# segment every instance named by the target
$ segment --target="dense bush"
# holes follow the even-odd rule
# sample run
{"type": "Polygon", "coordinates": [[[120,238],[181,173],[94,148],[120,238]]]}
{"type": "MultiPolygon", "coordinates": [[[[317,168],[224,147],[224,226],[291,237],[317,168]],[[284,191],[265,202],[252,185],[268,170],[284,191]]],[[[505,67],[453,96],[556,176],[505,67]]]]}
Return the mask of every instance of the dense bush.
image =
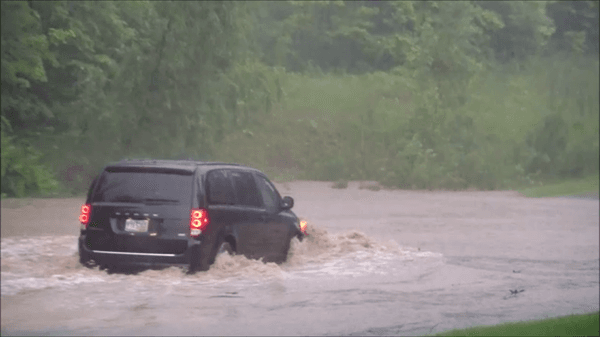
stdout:
{"type": "Polygon", "coordinates": [[[40,162],[40,153],[26,143],[17,143],[14,138],[10,136],[3,130],[10,127],[4,122],[1,133],[1,150],[0,154],[1,174],[1,193],[2,197],[22,197],[30,195],[50,195],[58,190],[58,184],[50,170],[40,162]]]}
{"type": "Polygon", "coordinates": [[[487,2],[465,1],[222,2],[132,1],[115,2],[45,1],[1,1],[2,72],[2,194],[28,195],[56,189],[50,171],[60,182],[62,192],[81,193],[105,163],[125,157],[184,158],[239,161],[291,179],[346,180],[377,180],[389,186],[407,188],[494,188],[598,172],[598,3],[593,1],[561,2],[487,2]]]}

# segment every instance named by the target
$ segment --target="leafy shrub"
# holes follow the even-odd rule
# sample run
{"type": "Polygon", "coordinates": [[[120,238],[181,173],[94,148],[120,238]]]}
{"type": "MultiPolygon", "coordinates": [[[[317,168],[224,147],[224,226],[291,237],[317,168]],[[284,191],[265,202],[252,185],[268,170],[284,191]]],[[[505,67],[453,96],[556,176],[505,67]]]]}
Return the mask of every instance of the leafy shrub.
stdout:
{"type": "Polygon", "coordinates": [[[318,180],[333,181],[345,178],[345,174],[346,170],[344,159],[340,156],[336,156],[326,159],[322,160],[316,163],[316,167],[315,174],[314,178],[318,180]]]}
{"type": "Polygon", "coordinates": [[[388,73],[378,72],[359,76],[326,74],[315,77],[299,74],[285,74],[285,100],[251,127],[255,137],[249,138],[240,132],[232,134],[219,151],[238,161],[251,163],[259,167],[269,167],[269,156],[292,157],[302,178],[332,181],[347,180],[377,180],[381,185],[395,188],[460,189],[470,188],[495,189],[535,184],[554,175],[558,178],[592,173],[598,171],[598,107],[597,72],[583,72],[577,67],[597,69],[597,61],[581,60],[580,66],[572,59],[544,59],[521,66],[519,73],[508,70],[482,70],[465,89],[465,102],[451,104],[450,90],[440,97],[436,82],[404,73],[388,73]]]}
{"type": "Polygon", "coordinates": [[[19,143],[14,142],[14,139],[5,133],[3,128],[1,132],[1,193],[2,197],[22,197],[30,195],[48,195],[58,190],[58,184],[47,167],[40,163],[41,154],[29,145],[23,142],[19,143]]]}
{"type": "Polygon", "coordinates": [[[567,145],[568,135],[568,127],[561,115],[555,113],[546,117],[541,125],[532,131],[527,137],[526,142],[531,150],[531,155],[527,167],[528,173],[534,173],[538,171],[545,173],[556,173],[557,169],[564,165],[564,153],[567,145]]]}

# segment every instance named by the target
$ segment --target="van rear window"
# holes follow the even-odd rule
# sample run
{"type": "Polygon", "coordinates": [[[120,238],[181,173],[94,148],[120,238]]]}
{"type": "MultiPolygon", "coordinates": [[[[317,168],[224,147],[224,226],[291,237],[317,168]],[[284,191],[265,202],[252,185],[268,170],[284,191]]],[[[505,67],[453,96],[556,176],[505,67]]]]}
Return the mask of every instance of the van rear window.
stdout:
{"type": "Polygon", "coordinates": [[[92,202],[126,202],[152,204],[190,204],[191,200],[193,180],[193,174],[185,172],[155,172],[146,169],[142,171],[133,171],[130,169],[122,171],[111,169],[112,170],[103,172],[97,184],[97,186],[92,202]]]}

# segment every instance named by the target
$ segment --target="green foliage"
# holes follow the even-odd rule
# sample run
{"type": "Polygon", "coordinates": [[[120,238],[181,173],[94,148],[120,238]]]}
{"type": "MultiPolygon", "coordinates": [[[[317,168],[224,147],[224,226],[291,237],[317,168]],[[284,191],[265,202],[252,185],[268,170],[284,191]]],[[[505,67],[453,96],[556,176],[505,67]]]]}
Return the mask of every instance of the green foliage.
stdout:
{"type": "Polygon", "coordinates": [[[50,52],[47,38],[41,31],[40,19],[38,13],[31,9],[25,1],[2,1],[1,6],[2,17],[1,26],[1,80],[2,84],[1,97],[1,107],[3,119],[14,127],[17,133],[27,123],[34,123],[39,120],[51,117],[52,113],[40,98],[32,92],[36,84],[47,82],[47,74],[44,67],[44,61],[55,63],[54,55],[50,52]]]}
{"type": "Polygon", "coordinates": [[[292,169],[299,171],[297,178],[323,180],[377,180],[389,187],[439,189],[462,189],[466,188],[495,189],[536,184],[543,179],[589,173],[597,170],[598,154],[598,91],[594,80],[598,75],[593,71],[581,72],[577,69],[593,69],[598,66],[595,60],[558,56],[548,59],[538,59],[514,73],[508,65],[506,69],[481,71],[471,81],[465,92],[469,98],[463,106],[451,108],[440,98],[436,87],[423,85],[426,81],[399,73],[395,75],[380,73],[357,76],[322,75],[316,78],[298,75],[283,76],[286,100],[251,128],[252,138],[232,133],[219,148],[220,158],[245,163],[272,171],[292,169]]]}
{"type": "Polygon", "coordinates": [[[230,70],[223,78],[225,85],[223,92],[230,93],[224,102],[232,116],[232,125],[238,127],[243,127],[251,123],[252,114],[261,113],[269,113],[274,105],[283,99],[283,94],[281,84],[282,69],[272,69],[261,63],[254,61],[247,61],[234,65],[230,70]]]}
{"type": "Polygon", "coordinates": [[[345,171],[345,167],[344,158],[340,156],[336,156],[318,161],[315,163],[314,174],[314,178],[318,180],[331,181],[336,179],[339,177],[347,177],[345,171]]]}
{"type": "Polygon", "coordinates": [[[599,317],[598,312],[586,314],[575,315],[539,320],[525,321],[499,324],[494,326],[481,326],[463,329],[452,330],[437,334],[434,336],[550,336],[590,336],[598,334],[598,329],[599,317]]]}
{"type": "Polygon", "coordinates": [[[516,183],[532,183],[550,176],[575,176],[598,171],[598,11],[596,2],[483,2],[411,1],[229,2],[133,1],[111,2],[49,1],[2,1],[2,70],[1,113],[3,124],[3,175],[12,178],[3,183],[3,193],[14,195],[52,189],[48,172],[55,172],[66,192],[80,193],[106,162],[126,157],[219,159],[241,161],[287,177],[327,180],[376,179],[390,186],[413,188],[499,188],[516,183]]]}
{"type": "Polygon", "coordinates": [[[2,21],[1,27],[2,37],[2,79],[3,85],[12,85],[16,87],[29,88],[31,80],[44,82],[47,81],[46,75],[43,63],[43,59],[52,59],[52,55],[48,52],[48,41],[45,35],[41,34],[39,15],[29,7],[27,3],[22,1],[4,1],[1,3],[2,21]]]}
{"type": "Polygon", "coordinates": [[[595,193],[598,194],[599,190],[599,183],[600,181],[597,172],[595,175],[591,175],[583,178],[572,178],[556,181],[551,181],[541,186],[527,187],[518,191],[527,197],[547,197],[570,196],[575,195],[580,196],[586,194],[591,194],[595,193]]]}
{"type": "Polygon", "coordinates": [[[2,2],[2,115],[14,128],[14,136],[44,150],[44,159],[57,173],[68,189],[77,190],[89,183],[90,177],[108,161],[127,156],[142,156],[172,158],[190,157],[203,158],[210,156],[215,144],[229,131],[244,128],[256,110],[269,111],[283,96],[277,78],[269,68],[254,61],[252,51],[253,17],[250,11],[257,5],[231,2],[81,2],[77,1],[35,2],[2,2]],[[79,165],[86,167],[75,180],[71,179],[73,168],[79,165]]]}
{"type": "Polygon", "coordinates": [[[14,133],[16,127],[23,127],[24,123],[35,121],[41,118],[51,117],[52,113],[40,99],[31,93],[31,87],[36,83],[48,82],[43,62],[47,61],[52,63],[56,62],[54,56],[50,53],[48,39],[41,32],[39,15],[24,2],[2,1],[1,6],[2,17],[1,38],[2,49],[1,64],[1,79],[2,83],[1,100],[2,119],[1,142],[1,190],[2,196],[20,197],[32,194],[46,194],[56,190],[57,184],[48,170],[40,161],[40,153],[26,142],[15,138],[14,133]]]}
{"type": "Polygon", "coordinates": [[[526,162],[531,173],[538,171],[553,176],[576,176],[592,173],[598,170],[598,132],[598,85],[597,76],[598,62],[590,57],[574,55],[568,58],[564,55],[559,55],[551,59],[538,60],[527,71],[533,73],[538,78],[538,82],[530,84],[537,96],[544,100],[546,104],[541,106],[541,119],[537,127],[532,129],[526,137],[529,156],[526,162]]]}
{"type": "Polygon", "coordinates": [[[527,144],[530,148],[532,153],[527,171],[532,172],[540,171],[545,173],[549,173],[559,168],[564,160],[560,157],[566,148],[569,128],[563,118],[557,114],[546,116],[537,129],[533,130],[527,137],[527,144]]]}
{"type": "Polygon", "coordinates": [[[40,153],[27,144],[15,142],[14,138],[10,136],[5,132],[5,128],[10,128],[5,119],[3,119],[1,134],[1,145],[2,151],[0,152],[1,174],[1,193],[2,197],[22,197],[34,194],[37,195],[48,195],[58,189],[58,184],[47,167],[40,162],[40,153]]]}
{"type": "Polygon", "coordinates": [[[552,48],[548,50],[553,53],[559,50],[566,51],[574,51],[578,53],[586,53],[598,55],[599,47],[598,37],[599,25],[598,1],[552,1],[547,4],[547,8],[548,16],[553,19],[556,29],[550,40],[552,48]]]}
{"type": "Polygon", "coordinates": [[[553,21],[547,17],[546,9],[548,2],[526,1],[490,1],[488,2],[481,2],[480,5],[485,8],[499,14],[501,19],[504,24],[502,28],[491,35],[491,44],[496,59],[501,62],[506,62],[514,59],[521,60],[537,53],[547,44],[555,30],[553,21]]]}

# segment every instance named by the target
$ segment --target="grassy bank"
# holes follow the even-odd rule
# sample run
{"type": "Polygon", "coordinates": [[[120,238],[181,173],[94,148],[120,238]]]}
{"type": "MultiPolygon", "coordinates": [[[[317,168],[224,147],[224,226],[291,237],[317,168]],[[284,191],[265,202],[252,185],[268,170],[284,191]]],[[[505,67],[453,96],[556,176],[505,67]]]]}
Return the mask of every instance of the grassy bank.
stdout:
{"type": "Polygon", "coordinates": [[[280,74],[284,99],[273,106],[270,114],[256,114],[242,131],[229,133],[216,152],[216,159],[243,163],[260,168],[282,180],[303,179],[334,181],[339,180],[376,180],[388,186],[402,188],[455,189],[474,188],[481,189],[518,188],[524,185],[537,186],[541,182],[586,176],[598,172],[598,135],[599,117],[598,61],[584,58],[564,58],[557,56],[550,59],[538,59],[514,69],[510,67],[484,70],[474,76],[468,86],[455,97],[444,96],[443,86],[430,79],[414,78],[401,72],[375,73],[362,75],[280,74]]]}
{"type": "MultiPolygon", "coordinates": [[[[366,180],[379,182],[386,187],[408,189],[522,189],[526,195],[569,195],[572,187],[563,186],[554,191],[546,184],[597,174],[599,169],[599,63],[597,59],[575,56],[557,56],[512,65],[497,66],[477,72],[466,85],[453,87],[453,78],[436,79],[425,73],[417,76],[402,69],[358,75],[313,73],[307,74],[287,73],[281,69],[259,68],[258,72],[267,79],[274,99],[269,99],[266,110],[242,102],[236,119],[226,123],[236,126],[220,130],[218,140],[203,147],[192,139],[210,137],[210,133],[195,132],[191,140],[178,145],[165,143],[160,152],[140,152],[142,157],[165,158],[191,158],[242,163],[261,169],[277,181],[304,180],[338,181],[366,180]]],[[[95,174],[108,162],[120,159],[127,151],[117,146],[110,146],[103,140],[90,145],[86,144],[39,147],[46,164],[61,186],[51,188],[50,197],[84,193],[95,174]],[[71,147],[72,151],[56,150],[71,147]]],[[[18,165],[19,170],[8,167],[7,176],[25,174],[32,165],[18,165]]],[[[3,137],[3,160],[14,152],[3,137]]],[[[241,70],[238,80],[254,77],[241,70]]],[[[584,183],[572,193],[587,189],[584,183]]],[[[28,190],[17,185],[12,190],[28,190]]],[[[28,153],[15,153],[25,159],[28,153]]]]}
{"type": "Polygon", "coordinates": [[[599,175],[597,174],[580,179],[572,179],[556,182],[551,182],[542,186],[539,186],[521,189],[519,192],[528,197],[549,197],[562,196],[579,195],[593,192],[598,193],[600,188],[599,185],[599,175]]]}
{"type": "Polygon", "coordinates": [[[487,326],[475,327],[467,329],[453,330],[434,335],[437,336],[599,336],[599,312],[587,314],[567,316],[563,317],[540,320],[524,322],[502,324],[494,326],[487,326]]]}

